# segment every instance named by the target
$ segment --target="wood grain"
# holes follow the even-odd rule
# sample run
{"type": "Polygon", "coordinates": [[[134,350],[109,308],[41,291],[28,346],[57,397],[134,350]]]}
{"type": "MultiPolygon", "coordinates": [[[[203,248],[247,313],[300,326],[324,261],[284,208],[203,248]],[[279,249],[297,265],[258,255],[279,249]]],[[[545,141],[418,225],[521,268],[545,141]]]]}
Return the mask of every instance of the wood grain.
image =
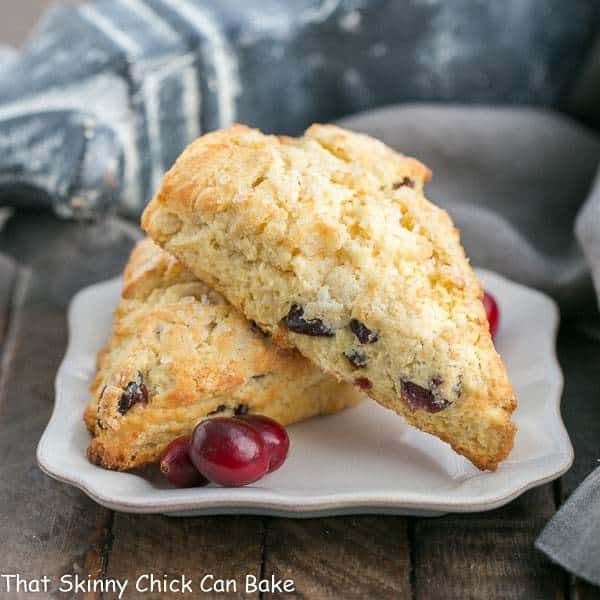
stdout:
{"type": "Polygon", "coordinates": [[[571,589],[571,600],[598,600],[600,597],[600,588],[589,583],[579,579],[574,579],[571,589]]]}
{"type": "Polygon", "coordinates": [[[20,269],[17,285],[15,308],[5,346],[5,366],[0,401],[0,454],[3,458],[0,464],[0,531],[0,563],[4,572],[15,573],[35,578],[45,574],[49,576],[77,573],[99,572],[101,552],[108,512],[95,505],[74,488],[55,482],[41,473],[35,462],[35,449],[52,407],[53,380],[65,339],[64,311],[48,303],[43,282],[32,273],[20,269]]]}
{"type": "MultiPolygon", "coordinates": [[[[10,220],[0,234],[0,251],[9,253],[20,263],[12,296],[9,328],[5,339],[2,363],[4,367],[0,384],[0,462],[0,563],[3,573],[16,573],[33,578],[45,575],[55,578],[55,588],[60,575],[72,573],[99,575],[102,571],[111,513],[95,504],[75,488],[53,481],[40,471],[35,462],[35,448],[52,409],[54,376],[66,344],[67,335],[65,316],[67,304],[74,291],[94,280],[102,279],[118,270],[132,242],[116,232],[102,234],[100,229],[58,223],[55,219],[18,217],[10,220]],[[90,252],[94,245],[99,245],[106,256],[94,264],[90,252]],[[112,251],[106,253],[108,240],[112,240],[112,251]],[[108,254],[112,257],[112,270],[109,266],[108,254]]],[[[39,594],[21,594],[23,598],[40,598],[39,594]]]]}
{"type": "Polygon", "coordinates": [[[561,480],[562,501],[564,501],[589,473],[599,465],[600,453],[600,360],[600,344],[597,339],[593,339],[573,323],[565,322],[561,328],[558,343],[558,354],[563,372],[567,374],[561,406],[561,411],[575,450],[575,461],[573,466],[561,480]]]}
{"type": "MultiPolygon", "coordinates": [[[[600,372],[598,368],[598,360],[600,345],[597,340],[591,337],[574,323],[565,322],[561,328],[558,346],[559,359],[564,372],[569,374],[566,378],[561,410],[575,450],[575,461],[573,466],[561,479],[556,488],[559,501],[562,504],[590,472],[597,467],[600,456],[600,447],[598,443],[600,427],[600,372]]],[[[571,577],[570,596],[571,600],[589,600],[600,597],[600,589],[576,577],[571,577]]]]}
{"type": "Polygon", "coordinates": [[[506,507],[487,513],[467,515],[451,515],[439,518],[415,520],[414,540],[415,598],[419,600],[444,598],[449,600],[526,598],[530,600],[566,597],[567,582],[562,570],[552,564],[533,548],[533,542],[544,524],[554,511],[554,500],[552,486],[546,485],[529,492],[506,507]]]}
{"type": "MultiPolygon", "coordinates": [[[[244,575],[249,574],[258,577],[261,569],[263,530],[263,519],[256,517],[233,516],[186,518],[116,514],[113,529],[113,543],[107,571],[107,577],[127,578],[133,582],[143,573],[153,573],[158,576],[166,575],[170,578],[177,578],[185,575],[193,579],[194,597],[211,598],[236,598],[257,597],[258,594],[245,595],[244,590],[244,575]],[[219,578],[236,580],[236,592],[232,588],[229,593],[198,593],[200,580],[209,573],[219,578]]],[[[164,598],[158,590],[154,593],[143,593],[144,600],[164,598]]],[[[212,582],[207,580],[205,584],[209,586],[212,582]]]]}
{"type": "Polygon", "coordinates": [[[296,591],[293,595],[276,593],[275,597],[319,599],[410,598],[411,593],[410,574],[410,545],[408,535],[408,519],[399,517],[369,516],[351,516],[343,517],[302,520],[270,519],[267,525],[264,572],[265,577],[274,576],[281,579],[294,579],[296,591]]]}
{"type": "Polygon", "coordinates": [[[0,352],[3,347],[6,334],[7,333],[11,303],[16,277],[17,268],[15,262],[6,256],[0,255],[0,352]]]}

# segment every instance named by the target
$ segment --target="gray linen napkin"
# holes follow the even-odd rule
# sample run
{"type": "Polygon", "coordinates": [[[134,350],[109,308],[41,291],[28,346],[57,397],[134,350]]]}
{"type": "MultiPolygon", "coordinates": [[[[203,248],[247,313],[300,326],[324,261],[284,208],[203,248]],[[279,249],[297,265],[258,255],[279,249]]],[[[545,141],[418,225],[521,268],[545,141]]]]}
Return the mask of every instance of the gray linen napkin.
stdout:
{"type": "MultiPolygon", "coordinates": [[[[432,200],[448,209],[461,231],[462,240],[473,263],[502,273],[513,279],[544,290],[559,300],[563,314],[577,319],[590,330],[598,314],[597,301],[589,276],[591,271],[600,297],[600,178],[596,174],[600,159],[600,139],[568,118],[549,111],[518,108],[491,108],[430,105],[404,105],[368,112],[345,119],[342,124],[352,129],[372,134],[398,149],[407,149],[433,169],[433,178],[426,188],[432,200]]],[[[537,543],[538,548],[563,567],[600,586],[600,471],[599,467],[588,477],[545,528],[537,543]]],[[[595,383],[600,390],[599,368],[595,383]]]]}
{"type": "Polygon", "coordinates": [[[600,585],[600,467],[589,475],[547,525],[534,544],[551,559],[577,575],[596,585],[600,585]]]}

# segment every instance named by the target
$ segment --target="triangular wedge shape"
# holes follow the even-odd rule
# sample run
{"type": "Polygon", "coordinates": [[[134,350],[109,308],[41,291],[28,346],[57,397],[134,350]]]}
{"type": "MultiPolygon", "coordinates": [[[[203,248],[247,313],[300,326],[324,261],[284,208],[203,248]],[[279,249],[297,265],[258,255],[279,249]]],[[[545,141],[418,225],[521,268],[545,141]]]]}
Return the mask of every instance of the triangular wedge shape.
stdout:
{"type": "Polygon", "coordinates": [[[181,260],[198,277],[210,284],[283,346],[295,347],[319,367],[356,386],[421,429],[442,438],[481,469],[494,469],[512,448],[515,427],[510,418],[516,402],[505,368],[492,343],[482,302],[482,289],[465,256],[457,232],[446,212],[430,203],[422,193],[431,172],[417,160],[400,155],[377,140],[332,126],[313,125],[301,138],[267,136],[258,131],[239,125],[200,137],[186,149],[164,179],[161,188],[144,213],[142,225],[151,238],[181,260]]]}
{"type": "Polygon", "coordinates": [[[98,373],[92,385],[92,399],[85,413],[86,424],[94,436],[87,451],[91,461],[107,468],[122,470],[157,461],[166,445],[179,436],[190,434],[199,421],[211,415],[229,415],[242,412],[265,414],[285,425],[317,415],[332,413],[357,403],[362,396],[350,385],[338,382],[318,369],[294,350],[282,350],[215,292],[199,281],[177,261],[147,239],[136,245],[125,271],[122,297],[116,312],[112,337],[98,359],[98,373]]]}

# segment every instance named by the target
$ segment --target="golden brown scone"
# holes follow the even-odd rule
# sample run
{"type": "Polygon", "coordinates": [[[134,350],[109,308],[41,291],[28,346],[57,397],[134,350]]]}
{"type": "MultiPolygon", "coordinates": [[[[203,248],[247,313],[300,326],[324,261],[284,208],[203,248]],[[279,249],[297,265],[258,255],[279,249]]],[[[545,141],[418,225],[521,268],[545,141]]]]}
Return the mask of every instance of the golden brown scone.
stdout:
{"type": "Polygon", "coordinates": [[[136,245],[125,271],[122,297],[116,312],[112,337],[98,359],[98,373],[91,387],[92,399],[85,413],[86,424],[94,436],[87,451],[90,460],[107,468],[122,470],[156,461],[167,444],[179,436],[189,434],[200,420],[210,415],[232,415],[235,411],[265,414],[285,425],[317,415],[332,413],[357,403],[361,395],[352,387],[324,374],[295,351],[280,349],[218,294],[199,281],[177,261],[147,239],[136,245]]]}
{"type": "Polygon", "coordinates": [[[283,346],[295,347],[319,367],[363,389],[380,403],[404,416],[410,423],[443,439],[481,469],[494,469],[511,451],[515,430],[511,417],[516,400],[504,366],[493,345],[481,300],[482,289],[465,256],[458,234],[446,212],[431,204],[423,195],[423,186],[431,174],[419,161],[400,155],[377,140],[332,126],[314,125],[298,139],[269,136],[239,125],[200,137],[186,149],[164,179],[161,188],[144,213],[142,225],[151,238],[179,259],[197,276],[211,285],[283,346]]]}

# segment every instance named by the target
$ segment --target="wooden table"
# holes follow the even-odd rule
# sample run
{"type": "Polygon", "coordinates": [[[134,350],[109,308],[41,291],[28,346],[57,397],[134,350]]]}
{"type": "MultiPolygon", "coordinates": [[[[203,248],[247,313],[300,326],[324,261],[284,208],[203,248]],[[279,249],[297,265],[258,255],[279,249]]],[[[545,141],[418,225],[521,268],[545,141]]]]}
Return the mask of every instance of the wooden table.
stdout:
{"type": "MultiPolygon", "coordinates": [[[[567,324],[562,325],[559,341],[560,360],[567,377],[562,409],[576,450],[576,465],[558,482],[532,490],[502,509],[478,514],[423,518],[380,516],[355,516],[301,520],[241,516],[233,517],[172,518],[115,513],[95,504],[78,490],[47,478],[35,465],[35,448],[52,409],[54,376],[67,342],[65,311],[73,294],[82,287],[115,275],[122,269],[137,232],[134,227],[116,219],[100,224],[63,223],[45,214],[16,214],[0,231],[0,573],[16,573],[33,578],[45,575],[56,578],[65,573],[135,579],[141,573],[185,574],[194,578],[209,572],[225,578],[247,573],[294,579],[297,598],[424,598],[464,600],[470,598],[591,598],[600,591],[574,579],[533,549],[534,538],[557,507],[597,463],[600,426],[600,392],[590,376],[598,371],[598,345],[567,324]]],[[[142,598],[162,597],[145,593],[142,598]]]]}

